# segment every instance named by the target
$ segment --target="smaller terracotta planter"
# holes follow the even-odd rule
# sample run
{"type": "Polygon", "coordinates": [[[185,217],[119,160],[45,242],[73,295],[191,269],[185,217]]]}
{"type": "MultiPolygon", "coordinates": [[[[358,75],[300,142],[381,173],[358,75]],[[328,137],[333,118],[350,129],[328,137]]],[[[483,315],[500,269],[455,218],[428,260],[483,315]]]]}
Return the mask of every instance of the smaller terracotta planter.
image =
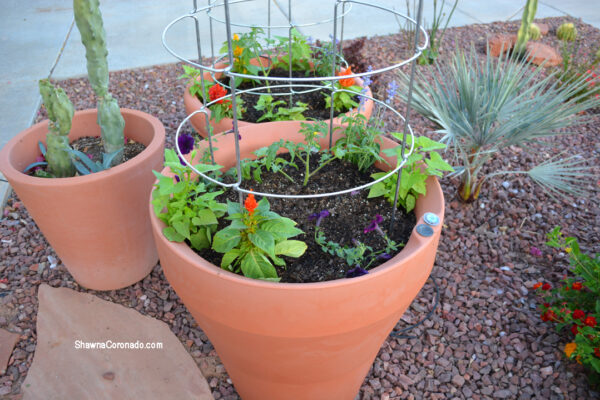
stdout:
{"type": "MultiPolygon", "coordinates": [[[[184,91],[184,103],[187,115],[189,115],[203,107],[203,103],[197,97],[189,94],[189,84],[184,91]]],[[[210,119],[211,114],[210,110],[207,110],[210,124],[213,128],[213,134],[221,133],[232,129],[233,120],[230,118],[224,118],[217,123],[212,119],[210,119]]],[[[203,137],[208,137],[208,132],[206,131],[205,114],[199,113],[190,118],[190,122],[195,130],[203,137]]],[[[370,99],[366,99],[360,113],[368,119],[372,113],[374,102],[370,99]]],[[[238,120],[238,127],[257,125],[263,123],[255,123],[238,120]]],[[[214,82],[210,72],[206,71],[203,74],[205,81],[214,82]]],[[[340,117],[336,117],[333,124],[343,125],[340,117]]],[[[225,63],[217,63],[214,68],[223,68],[228,65],[225,63]]],[[[362,86],[363,80],[359,78],[355,78],[356,84],[362,86]]],[[[223,73],[215,73],[214,76],[218,79],[222,77],[223,73]]],[[[372,93],[369,87],[365,95],[372,97],[372,93]]],[[[350,111],[344,115],[351,115],[350,111]]],[[[329,123],[329,119],[324,121],[329,123]]],[[[257,102],[259,96],[256,96],[257,102]]]]}
{"type": "MultiPolygon", "coordinates": [[[[48,120],[43,121],[20,133],[7,143],[0,152],[0,168],[38,226],[63,263],[78,283],[90,289],[101,290],[112,290],[128,286],[144,278],[156,264],[158,257],[152,236],[149,216],[147,210],[147,201],[155,178],[151,170],[160,170],[164,161],[164,145],[165,131],[161,122],[151,115],[135,110],[121,109],[125,122],[125,136],[146,145],[146,149],[136,157],[108,170],[84,176],[65,178],[42,178],[30,176],[20,172],[39,155],[38,141],[45,143],[48,129],[48,120]]],[[[71,141],[84,136],[100,136],[100,129],[96,122],[97,110],[76,111],[69,137],[71,141]]]]}

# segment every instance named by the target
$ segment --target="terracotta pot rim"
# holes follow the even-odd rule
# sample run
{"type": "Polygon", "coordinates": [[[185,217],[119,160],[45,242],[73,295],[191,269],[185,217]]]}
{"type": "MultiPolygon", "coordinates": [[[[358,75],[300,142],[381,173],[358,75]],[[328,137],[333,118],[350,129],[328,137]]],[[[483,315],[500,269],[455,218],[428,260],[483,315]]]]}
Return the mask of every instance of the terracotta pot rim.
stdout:
{"type": "MultiPolygon", "coordinates": [[[[25,182],[29,185],[42,187],[55,185],[68,186],[78,185],[84,183],[91,183],[114,176],[127,173],[133,168],[149,159],[156,150],[162,146],[165,134],[163,125],[156,117],[142,111],[125,108],[120,108],[122,114],[126,117],[148,120],[152,126],[153,137],[142,152],[135,157],[123,163],[109,169],[87,175],[62,178],[54,178],[50,179],[28,175],[14,168],[9,156],[15,148],[19,146],[22,138],[26,137],[30,132],[37,129],[42,125],[48,125],[47,119],[33,125],[27,129],[20,132],[8,142],[4,146],[0,151],[0,168],[6,177],[10,176],[11,180],[19,182],[25,182]]],[[[97,108],[76,111],[73,117],[74,119],[85,115],[97,113],[97,108]]]]}
{"type": "MultiPolygon", "coordinates": [[[[186,105],[186,114],[189,116],[193,112],[187,112],[187,108],[197,111],[205,107],[203,102],[195,95],[190,94],[189,89],[192,85],[191,83],[186,85],[184,92],[184,102],[186,105]]],[[[370,110],[373,108],[374,104],[373,100],[366,98],[363,108],[358,112],[361,114],[365,114],[370,115],[370,110]]],[[[240,127],[246,125],[258,125],[270,122],[280,122],[278,121],[272,121],[250,122],[242,120],[238,120],[238,126],[240,127]]],[[[352,109],[333,118],[334,123],[339,123],[343,117],[354,114],[356,110],[352,109]]],[[[366,86],[367,89],[366,96],[374,97],[370,87],[366,86]]],[[[354,78],[357,84],[362,87],[364,81],[360,78],[354,78]]],[[[195,126],[195,122],[190,117],[189,122],[195,130],[200,130],[195,126]]],[[[221,62],[214,67],[222,68],[228,64],[221,62]]],[[[228,122],[233,120],[232,118],[226,117],[221,120],[221,122],[228,122]]],[[[211,111],[207,106],[206,109],[209,119],[211,116],[211,111]]],[[[210,77],[211,77],[211,72],[207,71],[202,72],[210,77]]],[[[331,120],[328,118],[322,121],[327,122],[331,120]]],[[[222,73],[214,73],[214,75],[222,75],[222,73]]],[[[214,134],[222,133],[221,131],[214,134]]],[[[257,98],[261,96],[258,94],[257,98]]]]}
{"type": "MultiPolygon", "coordinates": [[[[371,279],[377,279],[391,269],[404,265],[406,261],[427,248],[429,243],[436,240],[443,225],[445,207],[443,193],[440,185],[436,182],[435,190],[429,190],[426,196],[417,201],[422,202],[430,196],[440,199],[439,211],[440,223],[436,226],[432,226],[435,232],[431,237],[423,237],[416,233],[416,225],[424,223],[421,215],[417,215],[416,222],[409,239],[402,250],[389,260],[370,271],[365,275],[354,278],[345,278],[322,282],[296,283],[283,283],[264,281],[250,278],[225,270],[211,263],[197,254],[184,242],[171,242],[164,237],[162,231],[166,226],[155,214],[151,202],[149,207],[153,227],[158,233],[159,240],[173,251],[182,255],[194,268],[239,284],[265,289],[278,290],[301,290],[324,289],[349,285],[356,285],[371,279]],[[417,246],[414,251],[404,253],[405,248],[417,246]]],[[[160,172],[164,175],[171,173],[167,167],[160,172]]],[[[239,127],[242,135],[245,128],[239,127]]],[[[272,123],[279,123],[282,121],[275,121],[272,123]]],[[[290,121],[294,124],[299,121],[290,121]]]]}

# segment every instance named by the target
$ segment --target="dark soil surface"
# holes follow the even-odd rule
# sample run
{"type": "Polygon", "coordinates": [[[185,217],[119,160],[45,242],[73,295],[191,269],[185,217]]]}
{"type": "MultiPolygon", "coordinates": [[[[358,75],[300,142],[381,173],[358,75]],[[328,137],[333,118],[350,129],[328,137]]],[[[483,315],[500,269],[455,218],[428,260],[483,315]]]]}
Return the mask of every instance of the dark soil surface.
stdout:
{"type": "MultiPolygon", "coordinates": [[[[593,110],[589,122],[576,128],[575,134],[558,136],[546,140],[547,147],[532,143],[527,149],[513,148],[491,162],[486,171],[529,168],[541,160],[567,150],[569,154],[580,154],[595,175],[594,180],[584,181],[589,197],[564,200],[553,199],[524,176],[499,176],[486,182],[478,202],[466,206],[455,200],[456,181],[446,178],[440,179],[446,198],[445,223],[432,276],[440,287],[439,305],[431,317],[409,333],[412,338],[390,336],[383,344],[360,390],[358,399],[589,399],[600,397],[588,384],[582,367],[564,357],[563,346],[573,338],[569,332],[556,332],[553,325],[540,321],[539,301],[531,286],[542,280],[555,284],[569,271],[567,256],[544,245],[546,233],[559,224],[567,235],[578,237],[583,252],[600,254],[600,166],[600,114],[593,110]],[[535,258],[530,252],[532,245],[541,248],[543,255],[535,258]]],[[[8,281],[0,284],[0,327],[20,334],[21,338],[12,354],[6,374],[0,377],[0,396],[19,398],[20,388],[32,361],[36,345],[37,287],[43,282],[55,287],[64,286],[120,304],[166,322],[198,364],[208,381],[215,399],[240,399],[212,345],[166,280],[159,264],[140,282],[118,291],[96,292],[80,288],[59,260],[55,268],[49,268],[55,254],[15,194],[9,198],[0,221],[0,278],[8,281]]],[[[167,133],[167,146],[172,148],[177,127],[186,116],[183,104],[184,83],[176,78],[182,73],[179,64],[110,73],[110,90],[123,107],[138,109],[156,116],[164,123],[167,133]]],[[[449,59],[455,48],[468,49],[472,43],[483,59],[486,39],[495,33],[516,33],[519,22],[498,22],[447,29],[439,62],[449,59]]],[[[375,68],[388,65],[408,50],[401,34],[368,38],[359,53],[365,63],[375,68]]],[[[429,280],[395,329],[401,329],[422,319],[435,300],[435,287],[429,280]]],[[[82,78],[59,82],[78,109],[95,108],[95,98],[87,80],[82,78]]],[[[600,31],[575,19],[569,19],[576,24],[581,59],[591,60],[600,42],[600,31]]],[[[440,139],[431,124],[413,111],[410,121],[417,133],[440,139]]],[[[555,29],[569,17],[540,20],[550,25],[550,32],[540,40],[559,49],[555,29]]],[[[375,96],[384,97],[387,84],[394,79],[394,73],[382,75],[372,88],[375,96]]],[[[398,130],[402,123],[388,113],[384,118],[388,129],[398,130]]],[[[419,66],[426,80],[431,78],[432,67],[419,66]]],[[[403,113],[404,105],[397,101],[396,107],[403,113]]]]}
{"type": "MultiPolygon", "coordinates": [[[[276,107],[292,108],[297,102],[306,103],[308,108],[302,113],[306,119],[322,120],[326,120],[330,118],[330,109],[326,104],[324,94],[330,95],[330,91],[326,89],[313,90],[309,87],[301,87],[295,86],[293,90],[304,93],[296,93],[290,98],[290,89],[286,87],[276,88],[270,88],[274,101],[283,101],[286,103],[276,107]]],[[[256,93],[243,93],[240,95],[244,103],[245,111],[241,120],[248,122],[256,122],[265,113],[254,108],[259,97],[259,93],[268,93],[268,89],[262,89],[256,93]]],[[[265,81],[244,81],[239,85],[238,90],[245,90],[265,85],[265,81]]],[[[274,68],[269,75],[275,77],[289,77],[289,71],[279,68],[274,68]]],[[[307,77],[306,72],[302,71],[292,71],[292,77],[307,77]]],[[[219,81],[228,87],[229,83],[229,78],[223,78],[219,81]]],[[[268,83],[272,86],[285,84],[285,82],[278,81],[268,83]]],[[[339,111],[334,111],[334,118],[350,109],[339,111]]],[[[360,100],[356,94],[352,98],[357,104],[360,100]]],[[[311,82],[310,85],[318,85],[322,82],[311,82]]],[[[229,89],[226,90],[230,93],[229,89]]]]}
{"type": "MultiPolygon", "coordinates": [[[[314,240],[316,221],[307,219],[310,214],[328,210],[331,215],[323,219],[320,226],[327,239],[343,246],[353,247],[352,239],[356,239],[377,251],[385,248],[385,239],[375,231],[364,234],[364,230],[378,213],[383,217],[382,230],[397,243],[406,244],[416,222],[414,213],[405,214],[400,208],[396,214],[393,233],[388,232],[391,219],[392,206],[382,197],[367,199],[368,189],[352,194],[312,199],[269,199],[272,211],[296,221],[303,234],[292,239],[303,241],[309,246],[304,255],[297,259],[286,257],[286,268],[277,268],[282,282],[317,282],[345,278],[346,272],[354,266],[349,266],[340,258],[325,253],[314,240]]],[[[302,169],[286,168],[285,172],[297,183],[293,184],[280,173],[262,172],[260,184],[254,181],[245,183],[244,188],[259,192],[298,195],[334,192],[360,186],[371,181],[370,175],[379,171],[373,167],[365,173],[361,173],[351,163],[335,160],[325,167],[310,179],[307,186],[303,187],[304,172],[302,169]]],[[[220,265],[222,254],[209,250],[198,253],[216,265],[220,265]]],[[[237,192],[229,192],[226,197],[231,201],[238,201],[237,192]]],[[[310,163],[312,172],[318,167],[318,161],[313,157],[310,163]]],[[[379,265],[387,260],[378,260],[373,262],[371,269],[379,265]]],[[[289,160],[289,154],[280,156],[289,160]]],[[[223,227],[230,224],[223,222],[223,227]]]]}

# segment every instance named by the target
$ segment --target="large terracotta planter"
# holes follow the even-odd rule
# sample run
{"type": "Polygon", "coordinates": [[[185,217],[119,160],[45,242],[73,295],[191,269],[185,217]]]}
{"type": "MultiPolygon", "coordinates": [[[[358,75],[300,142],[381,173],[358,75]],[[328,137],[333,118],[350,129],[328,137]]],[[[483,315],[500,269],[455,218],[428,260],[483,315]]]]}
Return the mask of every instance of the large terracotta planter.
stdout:
{"type": "MultiPolygon", "coordinates": [[[[225,271],[198,256],[186,244],[169,242],[162,234],[163,224],[151,211],[153,228],[162,267],[168,280],[213,344],[241,397],[246,400],[299,400],[350,400],[354,399],[383,342],[422,287],[430,274],[435,258],[444,216],[444,198],[438,181],[431,177],[427,183],[427,195],[418,200],[415,210],[418,224],[423,224],[423,213],[430,212],[437,214],[442,220],[429,238],[413,232],[405,248],[397,255],[365,276],[319,283],[298,284],[274,283],[254,280],[225,271]]],[[[282,138],[298,141],[303,137],[297,133],[300,123],[293,121],[250,126],[239,129],[243,138],[240,142],[242,157],[248,157],[251,151],[282,138]]],[[[233,134],[220,137],[216,162],[229,168],[236,160],[231,149],[233,134]]],[[[383,138],[384,147],[396,146],[393,142],[383,138]]]]}
{"type": "MultiPolygon", "coordinates": [[[[184,103],[187,115],[189,115],[203,107],[203,104],[198,97],[189,94],[189,84],[184,91],[184,103]]],[[[224,118],[217,123],[215,120],[210,118],[211,112],[207,109],[210,124],[213,128],[213,134],[221,133],[232,129],[233,120],[230,118],[224,118]]],[[[199,113],[190,118],[190,122],[195,130],[203,137],[207,138],[208,134],[206,129],[205,114],[199,113]]],[[[366,99],[360,113],[364,115],[368,120],[372,113],[374,102],[370,99],[366,99]]],[[[238,127],[248,126],[253,125],[262,124],[264,123],[254,123],[242,121],[238,121],[238,127]]],[[[213,80],[210,72],[206,71],[203,74],[205,80],[212,82],[213,80]]],[[[335,117],[333,123],[341,125],[341,117],[335,117]]],[[[217,63],[215,68],[223,68],[228,64],[222,63],[217,63]]],[[[362,85],[363,81],[359,78],[355,78],[356,84],[362,85]]],[[[213,75],[218,79],[222,77],[223,73],[217,73],[213,75]]],[[[373,96],[369,87],[365,95],[373,96]]],[[[272,84],[281,84],[284,82],[276,82],[272,84]]],[[[256,96],[256,100],[258,101],[259,96],[256,96]]],[[[250,104],[246,106],[254,106],[250,104]]],[[[349,111],[346,115],[350,115],[349,111]]],[[[325,121],[329,123],[329,119],[325,121]]]]}
{"type": "MultiPolygon", "coordinates": [[[[125,122],[125,136],[146,145],[146,149],[136,157],[108,170],[84,176],[51,179],[28,176],[21,171],[39,155],[38,141],[45,142],[49,121],[43,121],[20,133],[6,144],[0,152],[0,168],[48,241],[76,281],[86,288],[98,290],[111,290],[128,286],[144,278],[156,264],[158,258],[151,232],[150,220],[147,211],[147,200],[155,179],[152,170],[161,170],[164,157],[164,127],[158,119],[140,111],[121,109],[125,122]]],[[[84,136],[100,136],[100,129],[96,122],[97,113],[94,109],[76,112],[70,135],[71,140],[84,136]]]]}

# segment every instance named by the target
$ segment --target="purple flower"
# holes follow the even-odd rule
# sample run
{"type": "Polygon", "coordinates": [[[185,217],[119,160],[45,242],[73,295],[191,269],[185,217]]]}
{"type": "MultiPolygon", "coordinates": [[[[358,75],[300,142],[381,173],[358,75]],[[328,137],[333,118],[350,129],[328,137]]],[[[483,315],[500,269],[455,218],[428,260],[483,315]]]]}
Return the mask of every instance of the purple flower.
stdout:
{"type": "Polygon", "coordinates": [[[346,276],[348,278],[353,278],[361,276],[368,274],[368,271],[359,266],[355,266],[357,267],[351,269],[347,271],[346,276]]]}
{"type": "Polygon", "coordinates": [[[388,84],[388,87],[386,91],[387,95],[387,98],[385,102],[390,105],[396,94],[397,88],[398,90],[398,85],[394,79],[393,81],[388,84]]]}
{"type": "Polygon", "coordinates": [[[383,253],[381,254],[376,258],[382,260],[387,260],[391,258],[391,255],[387,253],[383,253]]]}
{"type": "MultiPolygon", "coordinates": [[[[372,82],[371,75],[367,75],[364,77],[363,86],[365,88],[373,83],[372,82]]],[[[372,72],[372,67],[370,64],[367,69],[367,72],[372,72]]]]}
{"type": "Polygon", "coordinates": [[[315,220],[316,218],[316,226],[319,227],[322,220],[322,219],[327,217],[331,214],[330,213],[327,209],[323,210],[318,213],[314,213],[309,215],[308,217],[309,221],[315,220]]]}
{"type": "Polygon", "coordinates": [[[541,250],[536,247],[532,246],[530,249],[531,256],[532,255],[537,257],[541,257],[542,255],[542,254],[541,250]]]}
{"type": "Polygon", "coordinates": [[[350,193],[351,196],[355,196],[360,194],[360,190],[355,190],[350,193]]]}
{"type": "Polygon", "coordinates": [[[175,175],[174,177],[176,181],[176,182],[180,182],[180,179],[178,175],[175,175]]]}
{"type": "Polygon", "coordinates": [[[379,225],[383,220],[382,216],[378,214],[377,214],[373,220],[370,223],[363,231],[365,234],[371,232],[375,230],[380,230],[379,225]]]}
{"type": "Polygon", "coordinates": [[[187,134],[183,134],[178,137],[178,146],[182,154],[188,154],[193,149],[194,145],[194,140],[192,136],[187,134]]]}

